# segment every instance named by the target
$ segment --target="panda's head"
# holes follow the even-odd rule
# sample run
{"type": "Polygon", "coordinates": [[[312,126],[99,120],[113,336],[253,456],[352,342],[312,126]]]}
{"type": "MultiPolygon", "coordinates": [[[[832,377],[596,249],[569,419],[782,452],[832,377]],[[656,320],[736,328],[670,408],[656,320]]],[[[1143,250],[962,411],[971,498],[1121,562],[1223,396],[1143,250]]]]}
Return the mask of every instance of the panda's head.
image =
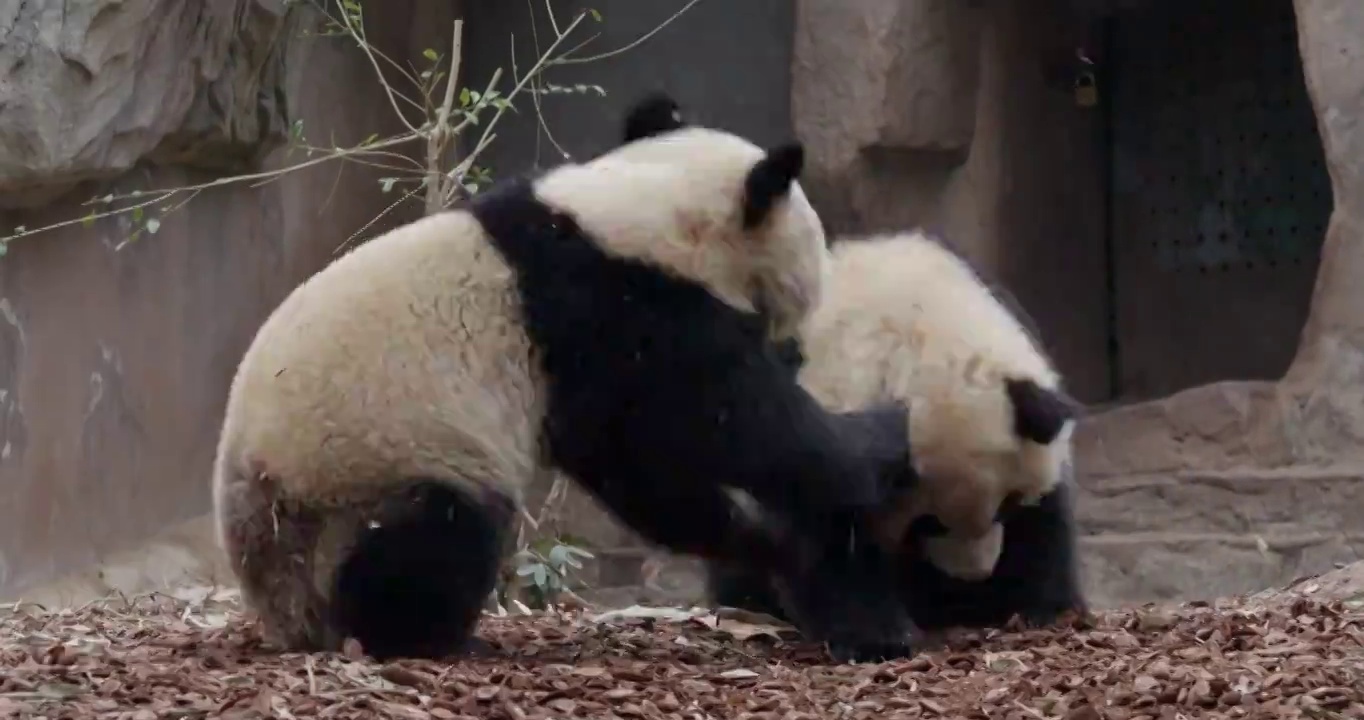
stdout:
{"type": "Polygon", "coordinates": [[[1034,504],[1054,491],[1069,472],[1078,407],[1062,389],[1060,376],[1025,325],[959,255],[923,233],[904,233],[837,244],[826,304],[817,311],[803,334],[803,350],[810,360],[800,379],[822,401],[838,409],[891,399],[908,405],[912,461],[920,482],[891,505],[877,530],[888,545],[907,541],[945,573],[966,580],[990,576],[1002,550],[1004,522],[1013,508],[1034,504]]]}
{"type": "Polygon", "coordinates": [[[941,571],[962,580],[979,580],[991,575],[1002,551],[1007,519],[1018,507],[1034,505],[1054,491],[1070,472],[1075,407],[1062,392],[1025,376],[1000,378],[996,390],[977,390],[982,396],[960,404],[947,403],[910,410],[939,416],[922,424],[933,428],[915,439],[914,459],[921,481],[913,492],[914,519],[904,537],[941,571]]]}
{"type": "Polygon", "coordinates": [[[585,230],[602,240],[609,252],[645,261],[699,283],[731,306],[765,315],[775,338],[790,337],[819,301],[829,266],[823,225],[797,181],[804,165],[804,148],[797,142],[765,149],[729,132],[686,124],[676,104],[665,95],[652,95],[637,103],[626,116],[621,145],[583,164],[556,169],[537,181],[537,194],[549,204],[568,210],[585,230]]]}

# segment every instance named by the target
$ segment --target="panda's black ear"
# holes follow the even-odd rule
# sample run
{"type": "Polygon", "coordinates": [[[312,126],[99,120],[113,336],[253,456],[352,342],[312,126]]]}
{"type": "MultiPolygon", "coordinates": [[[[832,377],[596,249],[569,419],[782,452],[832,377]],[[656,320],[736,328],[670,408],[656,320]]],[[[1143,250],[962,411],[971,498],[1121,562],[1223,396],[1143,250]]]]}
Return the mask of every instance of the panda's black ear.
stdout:
{"type": "Polygon", "coordinates": [[[636,102],[627,113],[623,129],[622,142],[627,143],[679,129],[687,125],[677,102],[664,92],[655,92],[647,95],[636,102]]]}
{"type": "Polygon", "coordinates": [[[743,203],[743,228],[750,229],[763,223],[777,203],[788,195],[794,183],[803,170],[805,155],[802,143],[795,142],[768,149],[766,156],[751,169],[745,183],[745,195],[743,203]]]}
{"type": "Polygon", "coordinates": [[[1046,389],[1029,379],[1007,379],[1006,391],[1014,410],[1014,432],[1019,437],[1045,446],[1055,440],[1067,422],[1075,419],[1079,413],[1078,404],[1062,392],[1046,389]]]}

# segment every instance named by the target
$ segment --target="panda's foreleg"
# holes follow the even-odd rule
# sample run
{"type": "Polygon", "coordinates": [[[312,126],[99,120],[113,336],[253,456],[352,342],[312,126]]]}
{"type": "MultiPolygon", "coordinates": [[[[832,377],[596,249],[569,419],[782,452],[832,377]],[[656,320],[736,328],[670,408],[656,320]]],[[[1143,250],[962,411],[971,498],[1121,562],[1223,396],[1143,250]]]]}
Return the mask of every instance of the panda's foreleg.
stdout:
{"type": "Polygon", "coordinates": [[[744,429],[753,433],[733,456],[752,460],[730,473],[725,482],[751,495],[763,508],[787,519],[806,534],[828,535],[831,524],[843,523],[835,517],[874,513],[918,483],[911,461],[907,408],[897,403],[886,403],[859,410],[837,413],[828,412],[803,391],[792,396],[781,417],[765,417],[772,409],[748,410],[755,414],[742,423],[731,423],[726,432],[741,436],[744,429]]]}
{"type": "Polygon", "coordinates": [[[771,572],[736,562],[723,560],[710,560],[705,563],[706,594],[710,602],[718,606],[729,607],[766,614],[780,621],[791,621],[782,606],[772,580],[773,576],[771,572]]]}
{"type": "Polygon", "coordinates": [[[366,653],[380,660],[395,657],[439,658],[467,650],[487,595],[493,589],[504,552],[504,544],[514,518],[515,506],[511,499],[493,492],[479,497],[434,479],[415,478],[399,484],[404,489],[385,498],[355,540],[336,572],[331,607],[335,624],[347,634],[359,640],[366,653]]]}
{"type": "Polygon", "coordinates": [[[803,533],[788,521],[756,519],[744,513],[722,486],[694,484],[686,488],[661,489],[659,485],[639,483],[630,487],[648,487],[652,492],[633,492],[603,500],[616,516],[646,538],[679,553],[695,555],[754,577],[767,576],[770,600],[780,617],[790,617],[805,636],[826,643],[837,660],[869,660],[892,659],[910,655],[916,630],[894,590],[890,565],[871,534],[854,532],[859,523],[853,513],[832,512],[818,534],[803,533]]]}
{"type": "Polygon", "coordinates": [[[721,486],[701,483],[670,487],[660,482],[615,483],[608,487],[583,484],[616,518],[647,540],[677,553],[706,559],[733,561],[743,566],[772,570],[791,561],[801,552],[799,548],[788,547],[777,534],[743,517],[721,486]]]}
{"type": "MultiPolygon", "coordinates": [[[[1032,626],[1050,625],[1069,610],[1084,614],[1088,609],[1079,574],[1072,501],[1073,483],[1065,482],[1034,506],[1019,506],[1003,521],[1004,537],[1001,555],[991,576],[979,581],[960,580],[945,573],[920,553],[910,551],[903,565],[901,594],[915,620],[928,630],[955,626],[977,628],[1004,626],[1015,613],[1032,626]]],[[[912,547],[916,536],[911,532],[908,542],[912,547]]]]}
{"type": "Polygon", "coordinates": [[[814,561],[798,568],[774,573],[771,579],[775,601],[796,626],[808,636],[826,641],[832,656],[839,661],[878,661],[906,657],[912,654],[920,632],[897,591],[893,560],[875,535],[866,530],[864,520],[858,513],[849,513],[843,520],[832,520],[818,540],[821,551],[813,554],[814,561]]]}
{"type": "Polygon", "coordinates": [[[1050,625],[1068,611],[1087,613],[1087,603],[1082,590],[1078,564],[1077,535],[1073,512],[1073,481],[1063,483],[1033,506],[1019,506],[1004,522],[1004,545],[992,579],[996,581],[989,591],[999,609],[994,615],[1005,619],[1015,612],[1032,625],[1050,625]]]}

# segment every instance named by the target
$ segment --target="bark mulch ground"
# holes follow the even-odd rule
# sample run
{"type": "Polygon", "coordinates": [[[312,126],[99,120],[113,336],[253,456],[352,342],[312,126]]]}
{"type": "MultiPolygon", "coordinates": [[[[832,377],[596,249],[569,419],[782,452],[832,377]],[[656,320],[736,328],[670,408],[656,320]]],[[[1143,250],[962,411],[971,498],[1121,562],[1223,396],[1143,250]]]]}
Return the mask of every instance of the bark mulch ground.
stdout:
{"type": "Polygon", "coordinates": [[[632,614],[603,619],[584,612],[486,618],[479,634],[493,647],[488,656],[448,663],[409,661],[377,665],[353,648],[338,654],[282,654],[264,645],[254,624],[237,612],[232,593],[207,591],[107,601],[57,613],[26,606],[0,611],[0,717],[99,718],[398,718],[403,719],[522,718],[973,718],[1115,720],[1206,718],[1364,718],[1364,612],[1350,605],[1295,597],[1264,607],[1233,601],[1104,613],[1048,629],[952,633],[914,659],[877,665],[830,665],[817,647],[775,638],[785,634],[769,627],[711,614],[655,619],[632,614]]]}

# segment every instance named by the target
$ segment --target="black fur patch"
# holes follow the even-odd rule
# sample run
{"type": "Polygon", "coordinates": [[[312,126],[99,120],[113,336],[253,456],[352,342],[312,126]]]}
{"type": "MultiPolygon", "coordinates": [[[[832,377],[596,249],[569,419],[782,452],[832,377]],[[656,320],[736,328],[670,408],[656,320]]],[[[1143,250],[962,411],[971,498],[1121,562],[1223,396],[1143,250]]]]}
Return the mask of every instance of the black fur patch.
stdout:
{"type": "Polygon", "coordinates": [[[794,183],[803,170],[804,150],[800,143],[791,143],[770,149],[766,156],[755,165],[746,178],[742,220],[744,229],[754,229],[766,220],[777,203],[788,196],[794,183]]]}
{"type": "MultiPolygon", "coordinates": [[[[1015,613],[1030,625],[1050,625],[1068,610],[1083,613],[1089,609],[1079,578],[1071,483],[1064,483],[1034,506],[1019,506],[1004,519],[1004,546],[993,576],[981,581],[964,581],[945,574],[915,549],[916,543],[927,534],[922,526],[913,526],[903,548],[905,554],[896,595],[920,628],[932,631],[955,627],[976,628],[1003,627],[1015,613]]],[[[790,616],[770,576],[733,564],[709,562],[706,570],[707,594],[715,604],[762,612],[789,622],[790,616]]]]}
{"type": "MultiPolygon", "coordinates": [[[[897,448],[875,441],[875,457],[862,456],[867,417],[829,414],[804,390],[778,358],[761,316],[736,310],[700,286],[639,262],[610,256],[569,217],[539,203],[529,181],[503,183],[477,196],[470,208],[516,275],[527,333],[535,345],[548,389],[543,436],[550,457],[638,533],[675,551],[760,565],[801,553],[763,546],[761,536],[735,519],[721,483],[745,489],[767,508],[790,516],[797,527],[821,532],[850,513],[879,505],[887,467],[907,468],[909,450],[904,418],[880,417],[895,426],[875,435],[880,438],[899,436],[897,448]]],[[[869,571],[849,574],[848,583],[810,612],[848,619],[835,642],[881,646],[907,627],[907,619],[860,610],[856,598],[889,594],[893,576],[869,571]]],[[[772,177],[788,176],[797,168],[786,157],[762,171],[772,177]]],[[[835,626],[833,619],[813,626],[835,626]]]]}
{"type": "Polygon", "coordinates": [[[1008,379],[1006,383],[1006,390],[1014,410],[1014,432],[1019,437],[1043,445],[1050,444],[1059,434],[1066,423],[1076,417],[1077,409],[1073,402],[1063,394],[1046,389],[1030,379],[1008,379]]]}
{"type": "Polygon", "coordinates": [[[377,526],[364,529],[336,574],[332,608],[336,625],[359,640],[365,652],[380,661],[398,657],[440,658],[465,651],[500,565],[505,535],[513,519],[513,504],[473,499],[437,481],[416,479],[404,497],[396,498],[388,518],[377,520],[377,526]]]}
{"type": "Polygon", "coordinates": [[[656,92],[647,95],[635,103],[627,113],[622,134],[624,144],[651,137],[682,128],[688,125],[677,102],[666,93],[656,92]]]}
{"type": "Polygon", "coordinates": [[[775,343],[775,351],[778,358],[793,374],[797,376],[805,363],[801,340],[793,337],[775,343]]]}
{"type": "Polygon", "coordinates": [[[1086,612],[1087,608],[1077,568],[1076,529],[1073,517],[1073,482],[1067,481],[1035,505],[1019,505],[1004,520],[1004,542],[1001,556],[992,576],[982,581],[964,581],[949,576],[914,551],[915,537],[912,533],[906,541],[906,549],[911,555],[901,578],[901,593],[909,607],[910,616],[923,628],[933,630],[956,626],[972,628],[1003,627],[1015,613],[1033,626],[1054,623],[1066,611],[1086,612]]]}

